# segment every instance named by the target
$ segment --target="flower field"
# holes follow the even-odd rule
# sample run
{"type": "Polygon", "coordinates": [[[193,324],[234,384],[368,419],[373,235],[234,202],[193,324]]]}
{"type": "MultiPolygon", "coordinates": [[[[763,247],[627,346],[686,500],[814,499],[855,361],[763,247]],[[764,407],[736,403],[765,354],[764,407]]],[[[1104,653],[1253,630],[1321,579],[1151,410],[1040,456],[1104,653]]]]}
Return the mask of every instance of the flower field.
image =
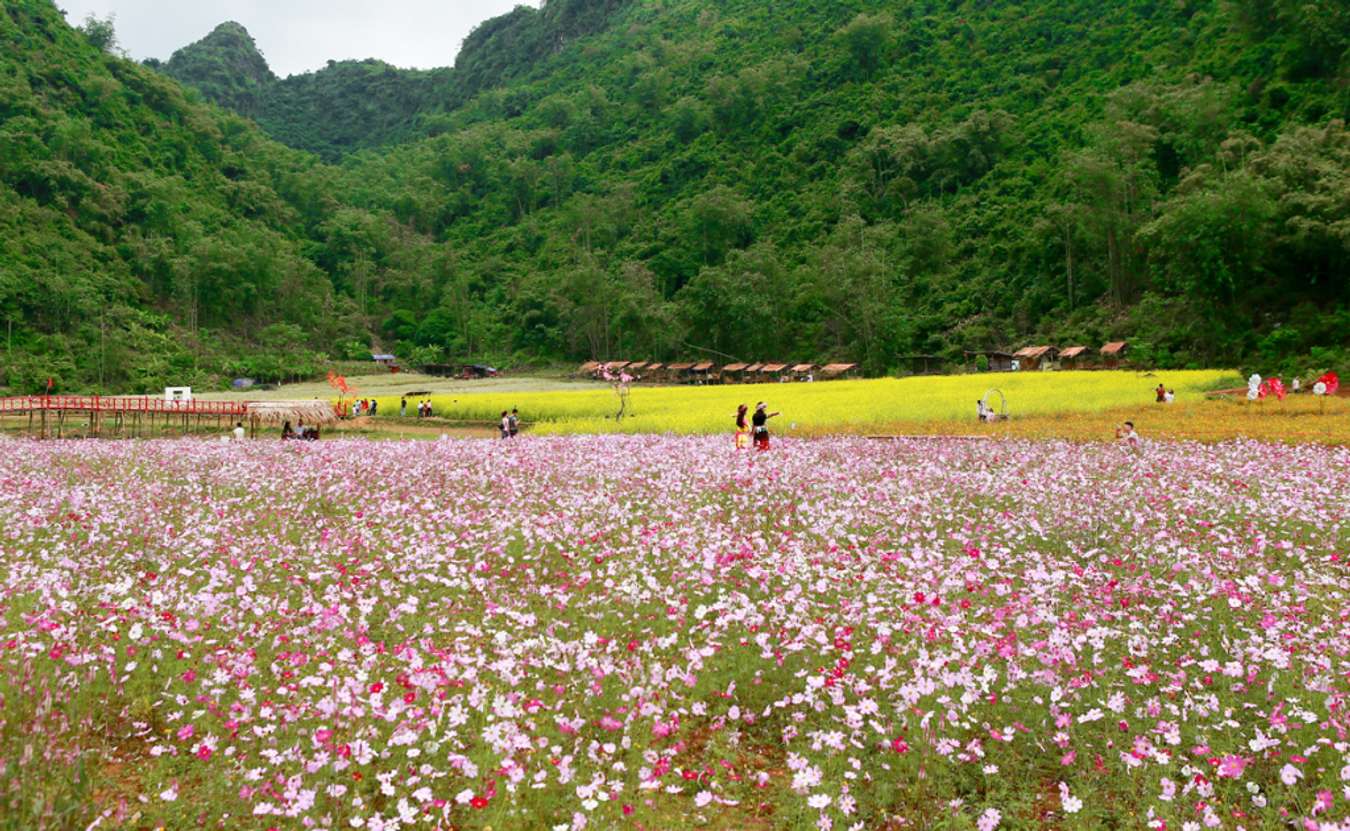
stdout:
{"type": "Polygon", "coordinates": [[[528,437],[515,442],[6,442],[0,473],[0,828],[675,829],[1350,829],[1350,519],[1350,449],[1251,443],[1145,445],[1139,455],[1111,445],[1019,440],[781,441],[768,454],[736,454],[726,437],[528,437]]]}
{"type": "MultiPolygon", "coordinates": [[[[447,418],[496,422],[501,412],[517,406],[534,432],[550,434],[641,433],[707,434],[730,430],[737,404],[765,401],[783,416],[775,425],[779,432],[798,432],[805,435],[827,432],[861,432],[897,422],[975,422],[976,402],[994,387],[1002,391],[1014,416],[1090,413],[1152,403],[1154,388],[1161,382],[1176,390],[1178,402],[1199,402],[1207,391],[1241,382],[1235,373],[1218,370],[1189,370],[1145,375],[1130,371],[1000,373],[807,383],[712,386],[632,387],[627,415],[620,423],[613,420],[620,404],[613,390],[595,389],[573,392],[496,392],[431,396],[436,415],[447,418]]],[[[399,397],[379,396],[381,414],[392,417],[399,412],[399,397]]]]}

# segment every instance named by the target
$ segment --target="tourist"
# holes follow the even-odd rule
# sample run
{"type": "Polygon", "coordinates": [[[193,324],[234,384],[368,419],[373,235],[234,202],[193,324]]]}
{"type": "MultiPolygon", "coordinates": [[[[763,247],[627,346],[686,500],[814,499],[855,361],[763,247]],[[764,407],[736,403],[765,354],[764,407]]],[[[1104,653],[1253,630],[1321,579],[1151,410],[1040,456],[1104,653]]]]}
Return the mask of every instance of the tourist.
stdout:
{"type": "Polygon", "coordinates": [[[988,409],[985,404],[983,399],[977,400],[977,420],[982,423],[988,421],[988,409]]]}
{"type": "Polygon", "coordinates": [[[738,407],[735,419],[736,430],[735,437],[735,446],[737,450],[746,449],[749,447],[749,431],[750,427],[747,420],[748,405],[742,403],[738,407]]]}
{"type": "Polygon", "coordinates": [[[752,418],[755,448],[759,451],[765,451],[769,450],[770,437],[767,425],[767,420],[782,414],[778,412],[767,413],[767,406],[765,402],[759,402],[752,418]]]}
{"type": "Polygon", "coordinates": [[[1175,393],[1173,389],[1168,389],[1164,396],[1165,403],[1170,404],[1174,403],[1175,399],[1175,393]]]}
{"type": "Polygon", "coordinates": [[[375,417],[378,411],[378,399],[371,399],[370,404],[370,410],[369,412],[370,416],[375,417]]]}
{"type": "Polygon", "coordinates": [[[400,403],[400,418],[406,418],[407,406],[407,401],[406,396],[402,396],[400,403]]]}
{"type": "Polygon", "coordinates": [[[426,416],[429,418],[433,417],[433,407],[431,399],[427,399],[425,404],[426,410],[426,416]]]}
{"type": "Polygon", "coordinates": [[[234,441],[243,441],[246,436],[246,432],[241,422],[237,422],[233,430],[234,441]]]}
{"type": "Polygon", "coordinates": [[[517,408],[513,408],[508,418],[509,426],[509,438],[515,438],[519,432],[519,421],[518,410],[517,408]]]}
{"type": "Polygon", "coordinates": [[[509,414],[506,410],[502,411],[499,426],[500,434],[500,438],[505,440],[510,438],[510,429],[509,414]]]}
{"type": "Polygon", "coordinates": [[[286,420],[283,425],[281,437],[283,441],[295,439],[296,435],[289,420],[286,420]]]}
{"type": "Polygon", "coordinates": [[[1160,383],[1155,391],[1156,403],[1165,403],[1166,399],[1166,390],[1163,384],[1160,383]]]}
{"type": "Polygon", "coordinates": [[[1139,435],[1136,431],[1133,422],[1129,421],[1125,421],[1116,431],[1116,439],[1129,450],[1137,452],[1140,448],[1140,439],[1139,435]]]}

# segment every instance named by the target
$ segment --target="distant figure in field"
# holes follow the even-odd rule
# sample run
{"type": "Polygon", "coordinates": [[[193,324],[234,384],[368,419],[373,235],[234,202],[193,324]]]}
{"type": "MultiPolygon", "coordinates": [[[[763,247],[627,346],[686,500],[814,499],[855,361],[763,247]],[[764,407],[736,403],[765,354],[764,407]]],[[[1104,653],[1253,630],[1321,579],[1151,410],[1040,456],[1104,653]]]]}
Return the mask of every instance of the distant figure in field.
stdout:
{"type": "Polygon", "coordinates": [[[241,422],[237,422],[233,430],[234,441],[243,441],[246,436],[246,432],[241,422]]]}
{"type": "Polygon", "coordinates": [[[297,437],[289,420],[286,420],[283,425],[281,436],[282,440],[291,440],[297,437]]]}
{"type": "Polygon", "coordinates": [[[989,420],[988,416],[989,412],[982,398],[977,401],[977,420],[981,422],[985,422],[989,420]]]}
{"type": "Polygon", "coordinates": [[[768,451],[770,443],[770,436],[767,426],[767,420],[782,414],[779,412],[767,413],[767,406],[765,402],[758,402],[752,420],[755,448],[759,451],[768,451]]]}
{"type": "Polygon", "coordinates": [[[1140,439],[1139,435],[1135,430],[1134,424],[1130,421],[1125,421],[1116,431],[1116,439],[1129,450],[1137,452],[1140,448],[1140,439]]]}
{"type": "Polygon", "coordinates": [[[1175,393],[1173,389],[1168,389],[1165,394],[1164,399],[1165,403],[1170,404],[1174,403],[1175,399],[1175,393]]]}
{"type": "Polygon", "coordinates": [[[506,440],[510,438],[510,424],[509,413],[504,410],[501,414],[499,426],[500,433],[500,437],[502,440],[506,440]]]}
{"type": "Polygon", "coordinates": [[[736,432],[735,435],[735,446],[737,450],[748,449],[750,442],[750,426],[747,419],[748,409],[748,405],[742,403],[738,407],[735,419],[736,432]]]}
{"type": "Polygon", "coordinates": [[[374,399],[371,399],[370,404],[369,414],[373,417],[377,415],[378,407],[378,400],[374,399]]]}
{"type": "Polygon", "coordinates": [[[515,438],[519,432],[519,416],[517,408],[513,408],[508,417],[509,438],[515,438]]]}
{"type": "Polygon", "coordinates": [[[433,417],[433,405],[431,399],[427,399],[426,404],[426,413],[428,418],[433,417]]]}
{"type": "Polygon", "coordinates": [[[406,417],[407,407],[407,401],[406,396],[402,396],[400,403],[400,418],[406,417]]]}
{"type": "Polygon", "coordinates": [[[1155,390],[1156,400],[1157,403],[1165,403],[1167,391],[1161,382],[1155,390]]]}

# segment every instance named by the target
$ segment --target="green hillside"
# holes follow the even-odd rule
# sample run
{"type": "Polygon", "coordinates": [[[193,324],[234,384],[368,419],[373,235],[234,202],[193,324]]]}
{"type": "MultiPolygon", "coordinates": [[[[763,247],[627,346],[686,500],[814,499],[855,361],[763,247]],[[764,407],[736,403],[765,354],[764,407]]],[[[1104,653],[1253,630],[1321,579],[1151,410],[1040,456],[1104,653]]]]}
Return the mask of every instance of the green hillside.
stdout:
{"type": "MultiPolygon", "coordinates": [[[[236,372],[272,379],[316,371],[326,353],[367,343],[367,319],[362,310],[363,253],[342,237],[349,227],[387,223],[387,218],[344,203],[333,174],[311,156],[280,146],[240,116],[189,100],[180,85],[147,68],[103,52],[67,24],[48,0],[14,0],[0,8],[0,333],[5,336],[0,385],[19,391],[42,390],[51,377],[57,389],[147,390],[176,379],[201,385],[236,372]]],[[[423,247],[412,243],[399,253],[412,264],[423,247]]]]}
{"type": "Polygon", "coordinates": [[[406,72],[375,62],[334,64],[318,73],[273,81],[245,32],[228,25],[160,67],[252,119],[274,138],[323,155],[337,167],[268,140],[251,122],[215,109],[163,76],[97,50],[43,0],[5,4],[0,61],[0,312],[16,320],[8,383],[19,388],[55,372],[72,385],[151,386],[171,377],[302,369],[375,343],[421,360],[484,358],[502,362],[605,357],[671,357],[705,349],[745,358],[854,358],[883,373],[914,352],[959,357],[963,349],[1130,338],[1140,359],[1165,365],[1246,363],[1270,371],[1345,364],[1350,338],[1350,132],[1350,3],[1267,0],[761,3],[748,0],[556,0],[482,24],[450,70],[406,72]]]}

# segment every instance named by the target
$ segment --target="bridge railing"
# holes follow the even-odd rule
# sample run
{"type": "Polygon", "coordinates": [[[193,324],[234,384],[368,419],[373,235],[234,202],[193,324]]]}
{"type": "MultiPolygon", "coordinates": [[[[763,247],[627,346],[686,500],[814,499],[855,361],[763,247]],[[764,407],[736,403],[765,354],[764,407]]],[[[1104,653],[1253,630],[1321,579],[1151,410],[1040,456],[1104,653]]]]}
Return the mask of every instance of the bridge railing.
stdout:
{"type": "Polygon", "coordinates": [[[40,411],[62,411],[132,413],[227,416],[246,416],[248,412],[248,402],[227,401],[171,401],[151,396],[118,396],[40,395],[36,396],[17,396],[0,398],[0,414],[7,413],[13,414],[40,411]]]}

